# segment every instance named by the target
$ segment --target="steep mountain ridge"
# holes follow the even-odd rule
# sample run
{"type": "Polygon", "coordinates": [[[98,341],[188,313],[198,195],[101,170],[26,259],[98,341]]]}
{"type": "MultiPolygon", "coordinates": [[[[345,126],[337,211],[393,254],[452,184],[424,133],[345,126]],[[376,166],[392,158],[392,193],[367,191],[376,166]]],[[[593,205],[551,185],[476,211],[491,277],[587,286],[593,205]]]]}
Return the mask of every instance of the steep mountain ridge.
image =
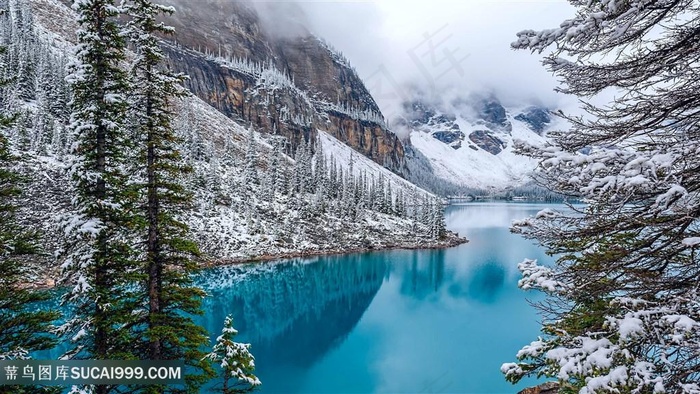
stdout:
{"type": "MultiPolygon", "coordinates": [[[[295,24],[294,32],[274,33],[252,4],[241,1],[202,0],[195,3],[181,0],[167,0],[163,3],[174,6],[178,10],[165,21],[175,27],[177,34],[167,47],[171,60],[169,64],[174,70],[190,75],[187,87],[196,95],[228,116],[250,123],[257,129],[264,132],[274,131],[288,138],[294,150],[302,139],[312,140],[317,129],[326,130],[332,135],[378,163],[398,172],[403,169],[403,146],[397,136],[387,129],[381,111],[357,74],[344,57],[319,38],[311,34],[300,24],[295,24]],[[270,89],[261,76],[265,72],[280,75],[291,89],[270,89]],[[285,116],[285,109],[301,115],[301,119],[290,119],[285,116]],[[297,93],[302,93],[309,100],[300,100],[297,93]]],[[[291,2],[284,5],[286,12],[303,19],[303,12],[291,2]]]]}
{"type": "MultiPolygon", "coordinates": [[[[513,139],[544,141],[541,137],[556,124],[548,109],[537,105],[520,108],[506,108],[494,97],[463,94],[451,99],[428,100],[421,96],[404,104],[404,116],[391,122],[394,128],[407,128],[412,133],[403,142],[387,128],[378,106],[346,59],[321,39],[311,35],[300,22],[283,33],[270,31],[269,25],[252,4],[239,1],[206,0],[194,3],[182,0],[166,0],[178,10],[166,21],[175,27],[177,33],[173,40],[164,40],[163,47],[168,55],[168,66],[189,76],[186,87],[201,99],[238,123],[250,125],[260,132],[282,135],[287,139],[286,153],[292,155],[305,140],[315,144],[317,130],[323,130],[372,160],[426,187],[441,180],[452,185],[451,190],[462,188],[501,190],[525,184],[536,163],[512,153],[513,139]],[[444,146],[435,142],[444,142],[456,151],[443,151],[444,146]],[[423,138],[417,131],[430,135],[438,141],[423,138]]],[[[69,10],[54,0],[31,0],[39,5],[37,15],[42,24],[60,32],[60,40],[71,40],[74,22],[56,23],[69,10]]],[[[296,6],[284,4],[289,20],[304,17],[296,6]]],[[[456,96],[448,91],[445,96],[456,96]]],[[[440,192],[444,188],[431,188],[440,192]]]]}
{"type": "MultiPolygon", "coordinates": [[[[242,261],[324,253],[335,253],[392,247],[444,246],[464,241],[453,234],[438,240],[441,208],[430,194],[417,188],[374,160],[368,158],[321,129],[299,140],[295,149],[283,134],[273,128],[263,133],[254,130],[250,123],[226,115],[192,93],[175,102],[173,126],[180,140],[179,151],[194,171],[180,180],[195,197],[191,209],[181,214],[209,262],[242,261]]],[[[10,138],[15,156],[21,157],[14,169],[26,176],[25,192],[18,202],[20,219],[29,227],[39,231],[45,254],[36,271],[44,277],[47,265],[56,268],[65,240],[61,220],[70,209],[73,184],[68,173],[74,136],[68,131],[70,89],[66,82],[64,65],[73,61],[75,15],[58,0],[0,0],[0,8],[6,7],[11,11],[0,16],[0,45],[9,48],[0,58],[10,83],[1,90],[0,103],[7,113],[18,114],[14,126],[2,132],[10,138]]],[[[311,100],[282,73],[247,61],[233,65],[254,84],[256,94],[274,93],[304,105],[311,100]]],[[[305,123],[304,112],[289,106],[284,115],[289,122],[305,123]]],[[[221,60],[198,55],[207,64],[220,65],[221,60]]]]}
{"type": "Polygon", "coordinates": [[[446,101],[429,100],[418,95],[414,100],[403,103],[403,116],[394,123],[408,130],[408,149],[411,153],[408,158],[412,179],[419,185],[437,190],[447,188],[451,192],[466,190],[500,192],[525,185],[530,182],[529,176],[538,164],[534,160],[515,154],[513,150],[515,140],[521,140],[536,143],[546,143],[546,132],[558,126],[558,119],[553,116],[550,109],[535,104],[523,107],[505,108],[496,97],[471,95],[446,101]],[[431,175],[437,179],[430,179],[431,175]]]}
{"type": "MultiPolygon", "coordinates": [[[[239,0],[200,0],[196,2],[181,0],[162,0],[162,4],[173,6],[177,11],[163,21],[175,28],[176,34],[172,37],[163,37],[163,48],[168,56],[168,67],[189,76],[186,86],[191,92],[232,119],[251,125],[260,132],[270,132],[285,136],[289,142],[289,153],[293,153],[302,141],[314,141],[317,129],[325,130],[354,149],[378,163],[398,173],[404,170],[404,148],[399,138],[387,128],[379,108],[362,81],[346,59],[323,40],[310,33],[300,24],[291,35],[270,33],[270,23],[264,23],[259,13],[251,3],[239,0]],[[291,89],[268,89],[270,73],[282,78],[291,89]],[[297,93],[302,93],[309,100],[300,100],[297,93]],[[288,113],[295,113],[296,117],[288,117],[288,113]]],[[[57,33],[60,41],[75,42],[76,22],[70,19],[70,0],[33,0],[38,21],[50,31],[57,33]]],[[[291,3],[286,5],[286,12],[304,18],[300,8],[291,3]]]]}

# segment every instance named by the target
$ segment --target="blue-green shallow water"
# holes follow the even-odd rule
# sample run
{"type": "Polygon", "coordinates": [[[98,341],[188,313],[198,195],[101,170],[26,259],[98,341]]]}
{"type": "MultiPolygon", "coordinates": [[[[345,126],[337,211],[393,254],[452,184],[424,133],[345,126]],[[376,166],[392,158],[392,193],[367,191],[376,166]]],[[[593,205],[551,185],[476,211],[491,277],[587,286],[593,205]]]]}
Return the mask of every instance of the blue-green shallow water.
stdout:
{"type": "Polygon", "coordinates": [[[444,250],[387,251],[211,269],[198,276],[198,282],[212,295],[205,301],[205,316],[200,322],[216,337],[227,314],[232,313],[240,334],[237,339],[251,343],[257,366],[257,374],[263,383],[260,393],[293,393],[408,392],[513,393],[535,382],[530,380],[514,386],[504,380],[499,368],[502,363],[513,361],[517,351],[539,334],[538,315],[527,301],[540,298],[538,293],[526,293],[516,288],[519,275],[516,266],[525,257],[551,261],[536,245],[509,232],[509,223],[540,211],[545,205],[492,203],[475,203],[448,207],[446,216],[448,227],[469,239],[470,243],[444,250]]]}

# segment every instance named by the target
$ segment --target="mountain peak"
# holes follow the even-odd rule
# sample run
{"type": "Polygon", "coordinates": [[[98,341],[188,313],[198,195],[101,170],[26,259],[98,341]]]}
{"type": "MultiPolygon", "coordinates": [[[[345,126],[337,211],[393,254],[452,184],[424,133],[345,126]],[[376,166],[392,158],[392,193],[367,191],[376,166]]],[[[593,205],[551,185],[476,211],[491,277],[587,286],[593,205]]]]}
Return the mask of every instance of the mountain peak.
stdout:
{"type": "MultiPolygon", "coordinates": [[[[504,189],[529,183],[529,175],[537,164],[530,159],[513,153],[515,139],[538,142],[545,142],[544,132],[553,125],[547,109],[534,105],[527,106],[525,110],[506,108],[496,96],[473,94],[453,95],[449,100],[438,102],[419,95],[404,103],[401,124],[410,130],[409,139],[412,151],[419,153],[409,157],[409,168],[429,169],[435,179],[427,183],[423,181],[423,186],[440,189],[441,182],[463,188],[478,189],[504,189]]],[[[425,169],[418,175],[411,175],[415,181],[426,178],[425,169]]]]}

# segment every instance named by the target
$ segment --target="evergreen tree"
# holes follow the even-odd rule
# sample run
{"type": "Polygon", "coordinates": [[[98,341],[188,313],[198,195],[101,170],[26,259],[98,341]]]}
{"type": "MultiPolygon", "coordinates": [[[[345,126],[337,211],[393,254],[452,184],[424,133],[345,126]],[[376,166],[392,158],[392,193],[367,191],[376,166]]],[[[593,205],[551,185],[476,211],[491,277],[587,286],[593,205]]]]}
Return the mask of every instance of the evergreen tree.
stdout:
{"type": "Polygon", "coordinates": [[[386,186],[386,190],[384,193],[385,209],[385,213],[393,215],[399,216],[396,210],[395,211],[395,206],[391,182],[389,181],[386,186]]]}
{"type": "Polygon", "coordinates": [[[330,162],[329,166],[328,185],[329,183],[328,192],[328,196],[331,198],[339,198],[339,192],[341,189],[339,179],[342,179],[342,176],[339,177],[338,173],[339,173],[336,162],[335,157],[331,154],[330,162]]]}
{"type": "Polygon", "coordinates": [[[282,143],[279,139],[275,138],[273,142],[269,160],[267,178],[267,191],[268,201],[270,202],[274,201],[277,191],[284,190],[284,187],[282,179],[281,156],[280,152],[282,143]]]}
{"type": "MultiPolygon", "coordinates": [[[[185,376],[186,392],[198,392],[200,387],[212,374],[211,366],[203,359],[201,348],[207,342],[206,330],[194,323],[191,316],[202,314],[201,303],[205,293],[193,284],[191,277],[197,267],[194,259],[200,254],[196,244],[188,239],[188,228],[177,216],[191,205],[191,194],[186,191],[179,180],[192,169],[185,166],[176,145],[180,140],[175,136],[172,124],[171,100],[181,92],[179,84],[184,78],[159,68],[164,57],[155,34],[172,34],[173,30],[157,19],[163,14],[170,14],[175,10],[146,0],[134,0],[126,6],[126,11],[131,18],[127,26],[136,54],[131,73],[134,96],[131,107],[135,115],[140,154],[139,163],[145,182],[141,190],[145,196],[142,214],[146,278],[144,285],[147,301],[144,313],[143,332],[139,334],[138,356],[153,360],[184,360],[189,367],[185,376]]],[[[162,386],[150,386],[146,391],[151,393],[180,392],[177,388],[162,386]]]]}
{"type": "Polygon", "coordinates": [[[351,154],[351,158],[348,169],[343,181],[343,194],[344,216],[350,218],[354,218],[356,213],[357,204],[355,199],[356,189],[356,181],[353,168],[352,152],[351,154]]]}
{"type": "Polygon", "coordinates": [[[551,145],[539,147],[520,145],[520,151],[540,161],[537,183],[560,194],[585,199],[587,205],[560,211],[549,209],[516,224],[514,230],[541,242],[551,254],[559,256],[555,267],[543,267],[528,259],[519,265],[523,275],[520,287],[541,289],[549,295],[542,307],[545,314],[544,336],[518,352],[519,362],[506,364],[501,368],[509,380],[516,381],[527,375],[555,377],[567,392],[687,393],[700,391],[700,300],[698,292],[700,231],[700,163],[696,152],[700,151],[699,41],[700,9],[697,1],[571,1],[578,13],[551,30],[521,32],[512,47],[541,52],[549,50],[543,62],[564,82],[557,90],[584,98],[584,108],[590,116],[566,116],[572,128],[552,135],[551,145]],[[615,98],[601,106],[587,99],[609,89],[616,89],[615,98]]]}
{"type": "MultiPolygon", "coordinates": [[[[64,266],[67,272],[66,283],[73,286],[66,299],[73,304],[80,315],[68,320],[64,328],[75,344],[65,357],[100,359],[133,359],[133,346],[127,327],[133,320],[134,296],[130,290],[137,267],[131,236],[135,219],[133,214],[135,198],[126,171],[131,143],[124,126],[127,107],[126,96],[128,85],[126,73],[119,65],[125,60],[125,45],[123,33],[116,21],[121,11],[111,0],[82,0],[75,3],[80,26],[78,33],[77,62],[71,64],[69,81],[73,89],[71,128],[76,140],[70,172],[75,184],[74,214],[67,218],[65,232],[73,236],[64,266]]],[[[106,393],[114,390],[113,386],[95,386],[95,393],[106,393]]]]}
{"type": "Polygon", "coordinates": [[[317,189],[314,190],[318,191],[319,188],[325,191],[329,187],[328,178],[328,172],[326,159],[323,151],[322,144],[320,138],[316,138],[316,151],[314,156],[313,179],[313,183],[317,189]]]}
{"type": "Polygon", "coordinates": [[[38,62],[37,51],[37,39],[34,29],[34,25],[31,11],[27,2],[22,1],[14,4],[15,18],[13,18],[14,26],[13,38],[15,41],[13,45],[17,61],[17,65],[14,84],[16,97],[26,102],[36,99],[37,83],[37,66],[38,62]]]}
{"type": "MultiPolygon", "coordinates": [[[[11,121],[0,114],[0,324],[0,360],[24,359],[28,357],[30,352],[49,349],[55,346],[57,340],[51,333],[51,323],[59,317],[57,312],[41,309],[37,304],[50,298],[47,292],[30,290],[25,286],[29,279],[22,260],[34,254],[36,250],[34,235],[23,230],[16,222],[13,200],[20,194],[19,185],[21,180],[11,169],[15,159],[11,154],[8,140],[3,133],[11,121]]],[[[7,386],[0,386],[0,393],[24,393],[45,392],[42,388],[27,386],[7,386]]],[[[1,55],[5,48],[0,48],[1,55]]]]}
{"type": "Polygon", "coordinates": [[[304,159],[303,154],[302,144],[299,144],[295,152],[294,157],[295,162],[293,168],[293,172],[290,190],[294,193],[300,192],[303,184],[303,172],[302,168],[304,159]]]}
{"type": "Polygon", "coordinates": [[[301,189],[302,193],[315,193],[315,185],[313,172],[312,167],[312,154],[311,147],[309,142],[305,140],[301,147],[302,151],[301,155],[300,168],[301,181],[303,186],[301,189]]]}
{"type": "Polygon", "coordinates": [[[279,158],[279,167],[277,171],[276,190],[280,191],[283,194],[287,194],[289,187],[289,182],[290,177],[289,170],[289,166],[287,161],[283,155],[284,145],[287,140],[279,139],[276,147],[276,151],[275,155],[279,158]]]}
{"type": "Polygon", "coordinates": [[[51,132],[50,150],[56,155],[60,158],[62,158],[65,152],[66,147],[65,132],[64,126],[56,122],[51,132]]]}
{"type": "Polygon", "coordinates": [[[419,212],[418,192],[416,188],[413,188],[411,195],[411,230],[414,235],[418,235],[418,225],[420,217],[419,212]]]}
{"type": "Polygon", "coordinates": [[[233,326],[233,320],[230,315],[225,318],[222,334],[218,337],[212,351],[206,357],[221,367],[223,382],[221,390],[222,394],[242,393],[252,391],[261,384],[260,380],[253,374],[255,367],[253,355],[250,352],[250,344],[240,343],[235,342],[234,339],[238,332],[233,326]]]}
{"type": "Polygon", "coordinates": [[[434,198],[431,202],[430,210],[431,214],[430,224],[431,236],[432,238],[437,240],[444,239],[447,233],[445,220],[444,213],[444,208],[442,203],[439,198],[434,198]]]}
{"type": "Polygon", "coordinates": [[[397,194],[396,198],[394,202],[394,212],[397,216],[402,218],[405,217],[406,212],[405,211],[405,203],[404,198],[403,189],[399,188],[397,194]]]}
{"type": "Polygon", "coordinates": [[[258,169],[258,151],[252,126],[248,131],[248,135],[245,160],[244,179],[245,187],[251,189],[255,185],[259,184],[258,169]]]}

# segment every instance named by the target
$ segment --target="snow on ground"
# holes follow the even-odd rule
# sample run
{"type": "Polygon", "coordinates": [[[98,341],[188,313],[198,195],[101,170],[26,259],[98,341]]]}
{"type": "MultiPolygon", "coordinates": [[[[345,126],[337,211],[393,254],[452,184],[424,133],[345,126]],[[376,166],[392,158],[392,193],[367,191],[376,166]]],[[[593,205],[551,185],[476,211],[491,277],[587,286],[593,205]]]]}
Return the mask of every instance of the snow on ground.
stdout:
{"type": "MultiPolygon", "coordinates": [[[[280,152],[277,178],[282,178],[276,190],[270,187],[274,139],[283,137],[250,130],[196,97],[191,95],[175,103],[173,126],[181,139],[179,149],[184,160],[194,171],[177,180],[194,194],[192,209],[180,213],[180,219],[190,226],[191,234],[210,261],[246,260],[304,254],[335,253],[392,247],[431,247],[451,245],[462,241],[452,234],[443,240],[434,240],[425,224],[408,217],[398,217],[407,213],[382,213],[379,207],[342,201],[336,196],[331,197],[307,191],[297,192],[290,190],[295,171],[295,160],[280,152]],[[248,166],[251,134],[257,147],[255,166],[248,166]],[[246,168],[256,167],[258,181],[250,181],[245,174],[246,168]]],[[[68,134],[60,134],[56,145],[37,138],[37,144],[17,153],[23,157],[20,172],[32,181],[23,199],[19,215],[26,223],[42,223],[47,256],[60,256],[60,246],[65,244],[58,219],[70,211],[73,185],[66,170],[65,151],[72,141],[68,134]]],[[[42,33],[37,39],[47,44],[42,50],[65,55],[67,61],[72,60],[71,29],[65,26],[74,26],[72,11],[58,0],[31,0],[37,10],[35,22],[42,33]]],[[[392,185],[394,198],[401,189],[406,198],[417,188],[320,130],[321,143],[344,169],[349,169],[351,157],[355,176],[366,173],[368,180],[381,176],[392,185]]],[[[38,112],[41,108],[24,103],[28,112],[38,112]]],[[[64,87],[65,79],[58,77],[56,84],[64,87]]],[[[56,133],[67,133],[66,128],[57,128],[56,133]]],[[[45,263],[57,265],[59,260],[45,263]]],[[[33,128],[26,134],[35,135],[33,128]]]]}
{"type": "Polygon", "coordinates": [[[318,132],[324,154],[329,160],[332,156],[344,171],[349,169],[352,161],[353,175],[360,176],[364,171],[371,178],[379,178],[380,174],[384,177],[385,181],[391,184],[392,188],[395,193],[401,190],[405,195],[417,190],[422,193],[433,195],[420,188],[409,182],[370,159],[355,151],[325,131],[318,130],[318,132]]]}
{"type": "Polygon", "coordinates": [[[529,181],[529,176],[536,166],[536,162],[530,158],[518,155],[513,152],[514,140],[521,140],[532,143],[544,143],[546,138],[530,131],[524,123],[509,117],[513,127],[511,134],[504,132],[495,133],[497,137],[508,145],[496,156],[482,149],[475,150],[469,147],[468,135],[475,130],[483,130],[484,126],[475,126],[462,118],[457,118],[457,123],[462,131],[467,137],[460,148],[454,149],[448,145],[436,139],[429,133],[415,131],[411,133],[410,140],[412,145],[428,158],[436,176],[466,187],[485,190],[490,188],[503,189],[514,186],[523,185],[529,181]]]}
{"type": "MultiPolygon", "coordinates": [[[[195,189],[197,210],[184,218],[207,255],[218,261],[240,261],[278,256],[312,255],[319,253],[333,253],[380,248],[449,245],[457,240],[453,237],[437,243],[414,229],[412,220],[367,210],[354,218],[348,218],[339,213],[337,200],[320,202],[314,194],[295,197],[277,192],[275,196],[266,196],[264,181],[258,186],[246,185],[243,179],[244,162],[250,131],[217,111],[196,97],[190,96],[181,103],[182,107],[176,112],[181,115],[176,122],[195,136],[184,136],[185,141],[199,137],[204,144],[207,160],[193,162],[194,178],[205,184],[195,189]]],[[[318,133],[322,149],[327,158],[333,157],[341,168],[347,171],[352,160],[353,175],[366,174],[368,179],[383,177],[385,182],[390,184],[395,197],[400,189],[406,197],[417,191],[420,195],[427,193],[339,141],[320,129],[318,133]]],[[[259,178],[265,179],[273,148],[269,140],[272,135],[253,132],[258,148],[259,178]]],[[[294,160],[283,154],[281,166],[288,176],[293,172],[294,160]]]]}

